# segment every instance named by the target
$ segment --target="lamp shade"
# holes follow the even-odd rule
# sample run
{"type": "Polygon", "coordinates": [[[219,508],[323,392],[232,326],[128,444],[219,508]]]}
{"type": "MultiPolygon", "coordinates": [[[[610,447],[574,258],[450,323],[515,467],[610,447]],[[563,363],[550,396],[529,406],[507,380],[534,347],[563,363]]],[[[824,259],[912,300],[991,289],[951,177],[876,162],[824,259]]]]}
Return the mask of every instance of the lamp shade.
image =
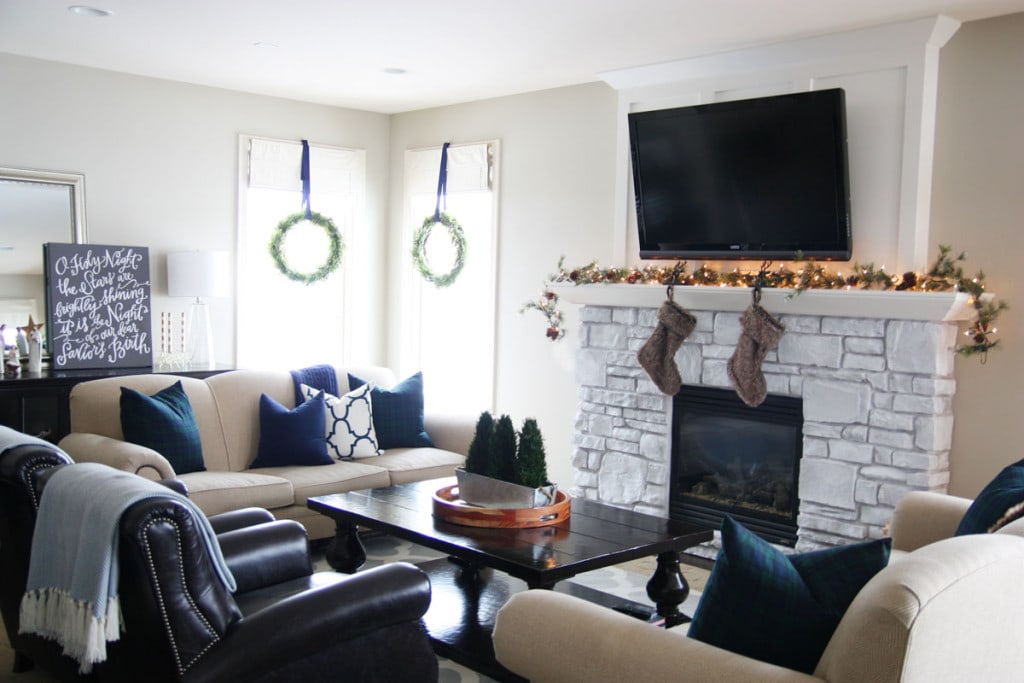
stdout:
{"type": "Polygon", "coordinates": [[[224,297],[230,295],[229,278],[229,253],[225,251],[185,251],[185,252],[168,252],[167,261],[168,295],[172,297],[224,297]]]}

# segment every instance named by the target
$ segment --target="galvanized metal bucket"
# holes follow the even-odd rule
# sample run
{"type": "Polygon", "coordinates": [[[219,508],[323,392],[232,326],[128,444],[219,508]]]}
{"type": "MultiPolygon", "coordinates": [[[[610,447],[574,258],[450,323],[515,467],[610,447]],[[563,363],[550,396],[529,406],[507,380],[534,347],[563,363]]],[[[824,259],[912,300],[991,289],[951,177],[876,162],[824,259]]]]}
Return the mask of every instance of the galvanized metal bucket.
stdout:
{"type": "Polygon", "coordinates": [[[466,503],[482,507],[499,508],[531,508],[551,506],[555,503],[558,485],[552,484],[537,488],[532,488],[473,473],[466,472],[463,468],[455,468],[459,487],[459,499],[466,503]]]}

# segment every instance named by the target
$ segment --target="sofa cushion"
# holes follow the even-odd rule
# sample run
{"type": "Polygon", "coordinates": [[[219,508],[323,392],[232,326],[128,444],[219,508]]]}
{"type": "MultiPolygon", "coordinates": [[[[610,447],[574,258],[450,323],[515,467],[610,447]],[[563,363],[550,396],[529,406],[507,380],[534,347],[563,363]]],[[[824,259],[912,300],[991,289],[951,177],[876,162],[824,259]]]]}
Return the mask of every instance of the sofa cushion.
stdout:
{"type": "Polygon", "coordinates": [[[695,612],[688,636],[709,644],[762,661],[808,673],[813,671],[848,606],[861,588],[887,564],[891,539],[884,539],[788,556],[761,539],[727,516],[723,521],[721,531],[722,546],[695,612]]]}
{"type": "Polygon", "coordinates": [[[980,492],[968,509],[956,530],[955,535],[989,533],[1016,519],[1011,510],[1024,502],[1024,459],[1006,467],[980,492]]]}
{"type": "Polygon", "coordinates": [[[259,429],[260,435],[257,456],[250,467],[257,468],[291,466],[311,466],[332,464],[333,460],[327,452],[325,437],[325,401],[321,393],[296,408],[290,410],[265,394],[261,394],[259,409],[259,429]]]}
{"type": "Polygon", "coordinates": [[[128,387],[120,387],[120,418],[122,431],[126,441],[150,448],[165,456],[177,475],[205,470],[198,426],[190,403],[180,380],[150,396],[128,387]]]}
{"type": "Polygon", "coordinates": [[[374,465],[384,468],[389,472],[391,484],[402,484],[430,479],[455,476],[455,468],[465,464],[465,457],[457,453],[437,448],[396,448],[388,451],[372,461],[374,465]]]}
{"type": "Polygon", "coordinates": [[[249,470],[240,472],[207,470],[209,471],[186,474],[180,477],[188,489],[190,498],[208,515],[216,514],[245,507],[259,507],[272,510],[293,505],[295,501],[293,485],[289,480],[272,474],[272,470],[261,472],[249,470]]]}
{"type": "Polygon", "coordinates": [[[387,486],[391,484],[387,471],[377,465],[375,460],[347,461],[343,462],[333,461],[331,465],[319,467],[283,467],[264,470],[268,474],[288,480],[291,484],[296,505],[305,506],[307,498],[335,493],[387,486]]]}
{"type": "Polygon", "coordinates": [[[376,456],[380,454],[372,418],[371,387],[367,384],[339,397],[324,391],[322,392],[306,384],[301,384],[300,389],[304,400],[309,400],[321,393],[325,404],[325,428],[327,449],[331,456],[339,460],[343,460],[376,456]]]}
{"type": "MultiPolygon", "coordinates": [[[[374,426],[377,434],[379,447],[383,449],[409,447],[433,447],[434,444],[425,430],[424,421],[423,373],[418,372],[389,389],[374,386],[371,392],[374,426]]],[[[348,378],[350,391],[367,384],[366,380],[349,373],[348,378]]]]}

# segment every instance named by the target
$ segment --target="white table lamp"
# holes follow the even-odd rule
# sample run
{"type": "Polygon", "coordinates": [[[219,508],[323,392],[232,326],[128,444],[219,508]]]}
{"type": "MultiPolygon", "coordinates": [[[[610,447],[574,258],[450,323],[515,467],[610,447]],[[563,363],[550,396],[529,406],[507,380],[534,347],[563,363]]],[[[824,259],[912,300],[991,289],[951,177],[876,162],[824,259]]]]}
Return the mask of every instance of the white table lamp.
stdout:
{"type": "Polygon", "coordinates": [[[230,295],[229,276],[229,253],[225,251],[188,251],[167,253],[168,294],[172,297],[194,297],[189,320],[186,351],[193,365],[209,368],[215,367],[214,345],[208,306],[203,297],[224,297],[230,295]]]}

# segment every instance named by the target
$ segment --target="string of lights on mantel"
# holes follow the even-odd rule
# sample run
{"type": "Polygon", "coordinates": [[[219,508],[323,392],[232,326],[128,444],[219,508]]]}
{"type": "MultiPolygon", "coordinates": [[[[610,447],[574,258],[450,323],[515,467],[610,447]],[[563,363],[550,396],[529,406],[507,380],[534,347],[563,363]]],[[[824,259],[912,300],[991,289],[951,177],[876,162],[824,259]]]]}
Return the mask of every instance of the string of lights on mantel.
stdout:
{"type": "Polygon", "coordinates": [[[572,283],[578,285],[602,283],[649,284],[689,286],[745,287],[793,289],[793,297],[808,289],[855,290],[873,289],[918,292],[960,291],[968,294],[976,315],[964,331],[964,339],[956,348],[957,353],[964,356],[980,355],[981,362],[985,362],[988,352],[998,345],[996,319],[1008,306],[1006,301],[985,297],[985,276],[981,270],[972,276],[965,275],[962,265],[968,256],[962,252],[955,255],[951,247],[940,244],[938,258],[926,273],[906,272],[901,275],[886,273],[884,266],[877,268],[872,264],[855,264],[848,272],[834,272],[824,265],[796,254],[792,268],[784,262],[773,268],[771,262],[765,261],[758,270],[718,270],[704,263],[690,273],[685,260],[664,266],[647,265],[641,268],[598,266],[596,262],[580,267],[566,269],[563,256],[558,263],[558,272],[549,276],[538,300],[526,302],[520,311],[537,310],[547,319],[546,337],[557,342],[564,336],[563,316],[558,304],[558,296],[549,286],[554,283],[572,283]]]}

